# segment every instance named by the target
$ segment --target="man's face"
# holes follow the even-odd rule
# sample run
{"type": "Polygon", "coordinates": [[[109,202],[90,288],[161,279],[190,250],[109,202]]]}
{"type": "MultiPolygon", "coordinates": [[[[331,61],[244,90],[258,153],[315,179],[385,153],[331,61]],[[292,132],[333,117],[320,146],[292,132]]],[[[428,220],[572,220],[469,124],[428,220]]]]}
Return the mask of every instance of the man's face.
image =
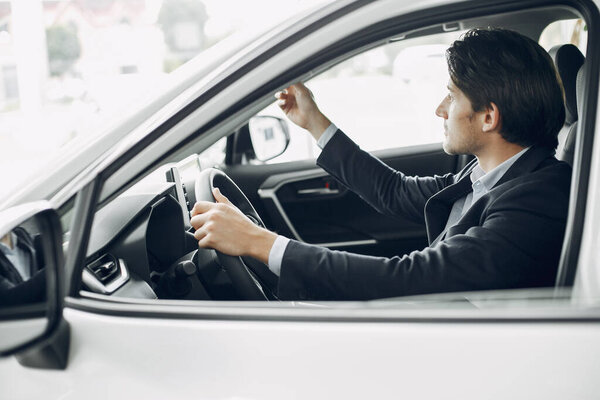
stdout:
{"type": "Polygon", "coordinates": [[[478,113],[474,112],[470,101],[462,91],[449,79],[448,87],[448,94],[439,105],[436,110],[436,115],[444,119],[444,137],[443,147],[445,152],[449,154],[476,154],[483,145],[482,141],[483,137],[480,120],[476,117],[478,113]]]}

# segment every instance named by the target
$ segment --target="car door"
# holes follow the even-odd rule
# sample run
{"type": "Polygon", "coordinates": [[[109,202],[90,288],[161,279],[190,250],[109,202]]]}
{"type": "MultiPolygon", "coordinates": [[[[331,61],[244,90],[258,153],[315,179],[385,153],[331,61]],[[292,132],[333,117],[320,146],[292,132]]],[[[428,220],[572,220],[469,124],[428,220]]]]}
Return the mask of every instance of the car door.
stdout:
{"type": "MultiPolygon", "coordinates": [[[[70,245],[66,265],[69,287],[63,315],[71,333],[66,337],[66,369],[52,371],[28,368],[14,358],[0,360],[0,398],[182,398],[418,398],[504,399],[509,398],[594,398],[598,392],[598,294],[592,290],[590,307],[572,302],[568,293],[563,304],[561,296],[502,293],[497,297],[472,295],[426,298],[417,306],[415,299],[338,304],[202,302],[147,300],[83,294],[78,291],[89,232],[98,199],[111,199],[113,188],[129,184],[145,166],[161,163],[175,141],[181,148],[190,143],[202,118],[215,118],[233,106],[222,98],[232,93],[224,89],[219,101],[202,103],[198,119],[177,120],[158,134],[146,138],[123,155],[97,166],[97,174],[77,194],[71,212],[70,245]]],[[[521,7],[514,3],[495,3],[491,11],[480,3],[427,3],[391,1],[343,3],[349,7],[346,13],[336,9],[322,19],[309,49],[332,36],[326,28],[340,19],[342,28],[377,27],[391,18],[399,30],[421,27],[469,16],[514,11],[521,7]]],[[[388,158],[385,153],[374,153],[398,169],[411,168],[395,163],[397,158],[407,163],[413,158],[443,155],[438,144],[431,149],[407,147],[388,158]]],[[[277,168],[277,173],[301,174],[314,168],[314,161],[299,160],[280,165],[244,165],[246,170],[277,168]]],[[[590,37],[598,37],[597,4],[572,2],[590,17],[590,37]]],[[[597,80],[590,80],[587,98],[597,103],[597,80]]],[[[598,270],[595,249],[588,251],[588,262],[598,270]]],[[[440,173],[456,170],[461,160],[453,160],[440,173]]],[[[240,79],[248,86],[238,85],[251,93],[251,76],[240,79]]],[[[597,237],[587,233],[585,238],[592,249],[597,237]]],[[[591,55],[593,69],[597,76],[598,55],[591,55]]],[[[288,42],[286,47],[299,52],[307,49],[288,42]]],[[[590,209],[597,216],[598,202],[591,202],[590,209]]],[[[245,185],[240,164],[237,182],[245,185]]],[[[271,175],[258,181],[253,187],[257,190],[271,175]]],[[[240,118],[231,124],[242,126],[248,118],[240,118]]],[[[591,177],[599,176],[596,161],[591,177]]],[[[429,168],[424,161],[410,165],[429,168]]],[[[548,9],[542,8],[537,11],[548,17],[548,9]]],[[[598,138],[595,128],[586,133],[598,138]]],[[[308,182],[315,177],[303,177],[299,180],[308,182]]],[[[592,120],[594,109],[585,118],[592,120]]],[[[306,190],[323,188],[309,185],[306,190]]]]}

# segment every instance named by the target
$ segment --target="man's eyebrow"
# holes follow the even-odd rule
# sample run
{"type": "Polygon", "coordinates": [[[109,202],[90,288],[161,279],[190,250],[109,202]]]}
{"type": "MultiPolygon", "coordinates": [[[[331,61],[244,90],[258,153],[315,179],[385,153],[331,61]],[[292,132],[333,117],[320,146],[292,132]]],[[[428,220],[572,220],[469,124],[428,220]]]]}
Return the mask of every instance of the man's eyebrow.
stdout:
{"type": "Polygon", "coordinates": [[[446,86],[449,91],[454,92],[454,89],[449,85],[446,86]]]}

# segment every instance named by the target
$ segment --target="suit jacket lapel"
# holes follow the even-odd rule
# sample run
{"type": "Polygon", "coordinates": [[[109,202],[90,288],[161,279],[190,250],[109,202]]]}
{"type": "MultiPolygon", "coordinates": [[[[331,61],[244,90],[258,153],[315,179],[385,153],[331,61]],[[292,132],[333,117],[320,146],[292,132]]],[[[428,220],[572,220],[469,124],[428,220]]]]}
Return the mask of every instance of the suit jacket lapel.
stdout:
{"type": "MultiPolygon", "coordinates": [[[[445,227],[451,210],[455,201],[468,194],[472,189],[472,183],[470,179],[470,174],[477,163],[477,159],[473,159],[457,176],[458,182],[443,189],[431,197],[427,202],[425,206],[425,218],[428,240],[430,244],[441,234],[445,227]]],[[[524,174],[532,171],[543,161],[553,154],[554,150],[546,148],[533,146],[526,152],[511,166],[494,187],[498,186],[524,174]]]]}
{"type": "Polygon", "coordinates": [[[430,244],[438,237],[445,227],[454,202],[459,199],[467,195],[472,189],[472,183],[470,179],[470,174],[476,164],[476,160],[472,160],[457,176],[459,180],[454,184],[448,186],[431,197],[427,202],[425,206],[425,218],[428,240],[430,244]]]}

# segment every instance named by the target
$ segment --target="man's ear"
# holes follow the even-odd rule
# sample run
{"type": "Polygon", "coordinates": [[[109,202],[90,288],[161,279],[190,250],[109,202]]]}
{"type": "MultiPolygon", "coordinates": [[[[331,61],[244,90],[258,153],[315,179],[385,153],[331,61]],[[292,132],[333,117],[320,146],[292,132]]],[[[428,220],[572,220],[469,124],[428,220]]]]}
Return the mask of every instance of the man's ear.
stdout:
{"type": "Polygon", "coordinates": [[[483,119],[482,130],[485,132],[490,132],[499,131],[501,126],[501,117],[499,109],[495,103],[491,102],[489,106],[484,110],[482,115],[483,119]]]}

